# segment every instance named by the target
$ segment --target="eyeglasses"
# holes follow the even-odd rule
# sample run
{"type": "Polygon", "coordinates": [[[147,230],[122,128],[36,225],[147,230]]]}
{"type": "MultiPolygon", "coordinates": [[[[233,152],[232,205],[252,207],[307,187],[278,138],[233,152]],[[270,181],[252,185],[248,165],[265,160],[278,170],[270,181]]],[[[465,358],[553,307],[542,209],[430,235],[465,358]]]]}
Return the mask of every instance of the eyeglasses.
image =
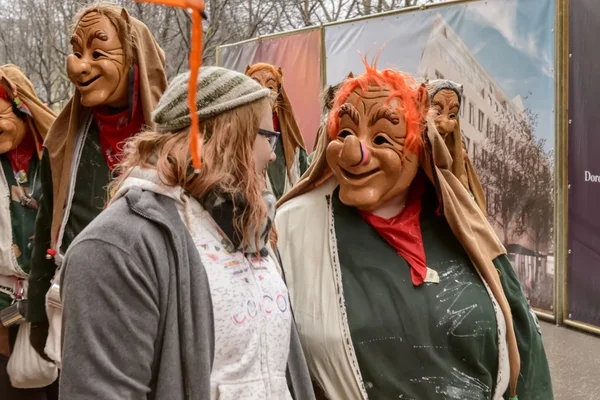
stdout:
{"type": "Polygon", "coordinates": [[[269,143],[271,146],[272,152],[273,150],[274,152],[277,141],[281,134],[280,132],[267,130],[263,129],[259,129],[258,133],[263,136],[264,136],[268,139],[269,143]]]}

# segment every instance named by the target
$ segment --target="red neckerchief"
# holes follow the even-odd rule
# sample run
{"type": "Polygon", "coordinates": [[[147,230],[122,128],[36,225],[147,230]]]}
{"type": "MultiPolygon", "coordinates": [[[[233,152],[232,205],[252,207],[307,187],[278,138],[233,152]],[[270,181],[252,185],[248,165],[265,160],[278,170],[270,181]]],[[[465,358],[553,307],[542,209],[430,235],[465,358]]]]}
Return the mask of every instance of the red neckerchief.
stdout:
{"type": "Polygon", "coordinates": [[[398,253],[402,257],[406,260],[410,267],[412,281],[415,286],[421,285],[424,281],[427,274],[426,257],[422,237],[420,222],[420,215],[422,207],[422,199],[425,188],[425,182],[424,177],[420,172],[415,178],[410,187],[406,205],[400,214],[395,217],[389,219],[385,219],[374,215],[372,213],[359,210],[361,217],[368,223],[375,228],[378,232],[398,253]]]}
{"type": "Polygon", "coordinates": [[[6,153],[14,172],[24,171],[27,177],[28,171],[28,167],[32,157],[36,151],[36,144],[33,135],[27,132],[24,137],[21,143],[20,143],[15,150],[11,150],[6,153]]]}
{"type": "Polygon", "coordinates": [[[273,111],[273,121],[274,131],[279,132],[280,132],[280,124],[277,112],[275,111],[273,111]]]}
{"type": "Polygon", "coordinates": [[[106,162],[111,170],[121,161],[122,151],[122,142],[131,137],[139,133],[145,122],[143,111],[140,103],[139,78],[139,70],[136,64],[134,70],[133,97],[131,95],[133,104],[128,109],[116,114],[110,114],[108,107],[104,105],[93,108],[92,112],[100,134],[100,140],[106,162]]]}

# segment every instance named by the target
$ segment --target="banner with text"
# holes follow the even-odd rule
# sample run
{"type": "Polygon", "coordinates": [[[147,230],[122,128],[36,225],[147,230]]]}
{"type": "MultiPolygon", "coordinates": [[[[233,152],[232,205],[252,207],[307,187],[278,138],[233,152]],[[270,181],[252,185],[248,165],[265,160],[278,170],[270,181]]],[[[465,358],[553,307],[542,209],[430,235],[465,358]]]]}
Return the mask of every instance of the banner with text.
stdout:
{"type": "Polygon", "coordinates": [[[600,210],[596,208],[600,195],[600,162],[597,157],[600,152],[600,137],[596,130],[600,125],[600,115],[598,111],[600,104],[600,79],[598,79],[598,67],[600,63],[596,40],[600,33],[600,11],[597,0],[571,0],[569,7],[569,52],[573,54],[569,60],[569,118],[572,122],[569,126],[569,152],[568,156],[569,186],[568,242],[569,246],[567,279],[568,285],[568,318],[600,327],[600,210]]]}

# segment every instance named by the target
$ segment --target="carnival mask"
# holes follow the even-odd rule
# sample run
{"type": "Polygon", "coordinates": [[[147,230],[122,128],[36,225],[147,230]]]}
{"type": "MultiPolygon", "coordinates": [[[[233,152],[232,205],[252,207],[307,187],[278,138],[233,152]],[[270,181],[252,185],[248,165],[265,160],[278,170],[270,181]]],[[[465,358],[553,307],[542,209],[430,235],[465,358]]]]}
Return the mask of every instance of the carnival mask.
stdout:
{"type": "Polygon", "coordinates": [[[0,97],[0,154],[3,154],[11,150],[15,150],[22,141],[27,131],[27,127],[25,121],[19,117],[14,113],[12,103],[4,98],[0,97]]]}
{"type": "Polygon", "coordinates": [[[419,168],[419,160],[416,154],[404,149],[407,133],[407,127],[399,98],[389,100],[390,92],[389,88],[370,86],[365,93],[359,88],[353,92],[339,110],[339,129],[336,137],[328,146],[326,156],[328,164],[336,176],[340,187],[339,198],[345,204],[366,211],[373,211],[391,202],[408,189],[419,168]]]}
{"type": "Polygon", "coordinates": [[[67,57],[67,68],[68,76],[75,85],[81,96],[81,104],[86,107],[94,107],[100,105],[107,105],[115,107],[121,107],[128,104],[128,81],[124,49],[115,27],[107,17],[95,12],[90,12],[81,18],[71,39],[73,53],[67,57]]]}
{"type": "Polygon", "coordinates": [[[457,94],[455,91],[448,89],[444,89],[436,93],[432,100],[431,109],[432,110],[436,127],[441,136],[445,139],[447,135],[453,132],[457,126],[458,116],[460,105],[459,99],[457,94]]]}
{"type": "MultiPolygon", "coordinates": [[[[249,76],[256,81],[262,86],[271,90],[271,97],[273,107],[277,98],[278,98],[281,84],[281,79],[282,75],[281,68],[277,69],[278,75],[274,73],[275,67],[270,68],[261,68],[250,74],[249,76]]],[[[251,66],[247,66],[246,73],[250,70],[251,66]]]]}

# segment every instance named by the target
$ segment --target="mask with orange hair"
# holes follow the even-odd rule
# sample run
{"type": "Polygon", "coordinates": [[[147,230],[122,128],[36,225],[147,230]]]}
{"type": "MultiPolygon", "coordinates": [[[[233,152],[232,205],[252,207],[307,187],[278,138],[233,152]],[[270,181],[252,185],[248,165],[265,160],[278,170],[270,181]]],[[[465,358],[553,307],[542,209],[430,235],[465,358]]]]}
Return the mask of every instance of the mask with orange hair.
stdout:
{"type": "Polygon", "coordinates": [[[367,71],[362,75],[345,81],[338,92],[328,122],[328,134],[331,141],[326,150],[327,164],[335,175],[340,185],[340,199],[344,204],[368,211],[379,208],[409,188],[419,169],[419,157],[422,147],[422,122],[428,106],[428,96],[424,86],[418,86],[410,76],[404,73],[392,70],[377,71],[374,67],[367,66],[367,71]]]}

